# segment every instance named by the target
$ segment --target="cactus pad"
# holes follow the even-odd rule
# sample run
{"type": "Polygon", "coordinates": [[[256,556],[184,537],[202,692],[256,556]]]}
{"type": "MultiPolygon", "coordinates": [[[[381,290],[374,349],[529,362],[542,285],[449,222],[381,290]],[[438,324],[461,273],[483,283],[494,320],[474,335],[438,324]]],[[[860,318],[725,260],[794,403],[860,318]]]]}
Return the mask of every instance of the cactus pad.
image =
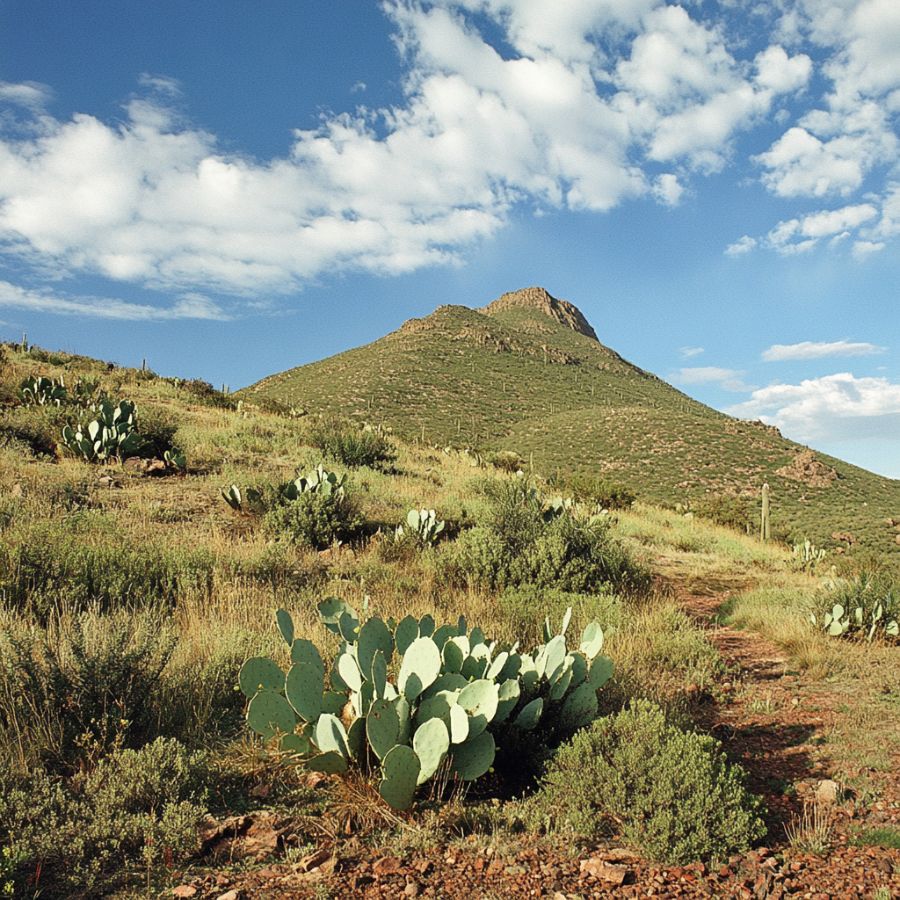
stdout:
{"type": "Polygon", "coordinates": [[[395,705],[385,699],[376,699],[370,706],[366,719],[366,735],[370,746],[377,757],[383,760],[393,747],[397,745],[400,732],[400,721],[395,705]]]}
{"type": "Polygon", "coordinates": [[[294,711],[282,695],[271,691],[260,691],[250,701],[247,711],[247,723],[256,733],[266,739],[270,739],[277,733],[293,733],[297,720],[294,711]]]}
{"type": "Polygon", "coordinates": [[[404,745],[397,745],[389,752],[382,762],[383,777],[379,787],[379,794],[389,805],[398,810],[408,809],[413,800],[420,770],[419,758],[411,747],[404,745]]]}
{"type": "Polygon", "coordinates": [[[431,718],[416,730],[413,739],[413,748],[420,762],[420,770],[417,780],[419,785],[431,778],[445,758],[450,746],[450,737],[446,724],[439,718],[431,718]]]}
{"type": "Polygon", "coordinates": [[[479,778],[489,770],[493,763],[495,755],[495,744],[493,736],[490,732],[485,731],[475,737],[467,740],[454,748],[452,758],[452,767],[462,780],[469,781],[479,778]]]}
{"type": "Polygon", "coordinates": [[[413,700],[435,681],[441,669],[441,657],[437,647],[429,637],[420,637],[411,643],[404,655],[398,679],[398,687],[408,700],[413,700]]]}
{"type": "Polygon", "coordinates": [[[239,675],[239,683],[240,689],[244,695],[252,699],[259,691],[278,692],[283,691],[285,684],[285,677],[283,672],[275,662],[265,657],[254,657],[247,660],[241,668],[239,675]]]}
{"type": "Polygon", "coordinates": [[[285,684],[285,692],[287,700],[300,717],[307,722],[312,722],[316,720],[322,711],[323,691],[323,678],[313,663],[296,663],[288,672],[285,684]]]}
{"type": "Polygon", "coordinates": [[[288,647],[292,646],[294,639],[294,625],[290,614],[285,610],[280,608],[276,612],[276,621],[279,630],[288,647]]]}

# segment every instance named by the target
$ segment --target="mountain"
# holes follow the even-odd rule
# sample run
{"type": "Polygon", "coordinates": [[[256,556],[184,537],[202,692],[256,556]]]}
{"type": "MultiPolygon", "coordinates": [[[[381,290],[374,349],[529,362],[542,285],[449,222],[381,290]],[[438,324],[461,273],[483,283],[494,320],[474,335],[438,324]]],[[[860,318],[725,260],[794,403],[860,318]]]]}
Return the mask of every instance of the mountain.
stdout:
{"type": "Polygon", "coordinates": [[[651,502],[708,506],[714,497],[746,498],[745,507],[752,504],[764,482],[771,484],[773,524],[798,539],[808,536],[821,546],[857,546],[900,553],[900,481],[888,479],[789,441],[770,425],[734,419],[696,401],[604,345],[578,308],[536,286],[504,294],[480,310],[461,305],[443,305],[426,317],[407,321],[401,328],[370,344],[268,377],[240,392],[247,400],[262,399],[391,426],[399,434],[438,445],[515,451],[545,474],[596,473],[627,486],[651,502]]]}

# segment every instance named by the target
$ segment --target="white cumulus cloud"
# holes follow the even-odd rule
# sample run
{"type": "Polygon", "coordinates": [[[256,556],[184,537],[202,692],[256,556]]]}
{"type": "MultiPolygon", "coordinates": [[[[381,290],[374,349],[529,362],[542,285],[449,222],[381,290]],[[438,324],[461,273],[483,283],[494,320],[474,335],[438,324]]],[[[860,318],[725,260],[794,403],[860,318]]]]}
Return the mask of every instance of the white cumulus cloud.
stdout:
{"type": "Polygon", "coordinates": [[[802,381],[798,384],[777,384],[755,390],[750,399],[726,410],[729,414],[744,418],[758,419],[777,426],[787,435],[805,442],[817,440],[875,436],[883,438],[900,437],[900,385],[881,377],[858,377],[845,372],[802,381]]]}
{"type": "Polygon", "coordinates": [[[403,100],[393,107],[324,115],[318,128],[295,131],[283,154],[265,160],[223,149],[216,137],[193,125],[167,104],[182,102],[180,83],[159,72],[138,75],[145,94],[129,100],[122,118],[107,121],[84,112],[58,119],[43,113],[47,90],[34,84],[0,85],[0,99],[34,110],[33,128],[0,130],[0,250],[56,274],[91,273],[148,287],[184,292],[209,290],[252,295],[294,291],[321,274],[350,269],[390,274],[459,261],[468,247],[497,233],[515,208],[556,207],[602,212],[644,194],[672,207],[680,201],[692,174],[720,170],[731,158],[735,136],[765,118],[782,98],[805,88],[811,76],[811,59],[772,40],[758,54],[747,50],[714,15],[653,0],[453,0],[385,0],[404,67],[403,100]]]}

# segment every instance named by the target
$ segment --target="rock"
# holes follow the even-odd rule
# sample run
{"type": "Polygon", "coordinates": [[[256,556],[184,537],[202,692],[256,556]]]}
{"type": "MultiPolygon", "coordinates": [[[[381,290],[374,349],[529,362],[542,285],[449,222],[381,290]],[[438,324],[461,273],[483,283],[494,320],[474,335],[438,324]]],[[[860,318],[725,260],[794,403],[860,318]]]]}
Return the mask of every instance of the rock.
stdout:
{"type": "Polygon", "coordinates": [[[304,872],[308,872],[314,869],[318,869],[332,857],[332,851],[326,848],[322,848],[314,852],[303,857],[298,864],[298,868],[304,872]]]}
{"type": "Polygon", "coordinates": [[[177,898],[193,898],[197,893],[197,888],[191,885],[183,884],[173,889],[173,896],[177,898]]]}
{"type": "Polygon", "coordinates": [[[216,900],[239,900],[239,891],[232,889],[220,895],[216,900]]]}
{"type": "Polygon", "coordinates": [[[579,871],[582,877],[590,876],[617,886],[623,885],[630,874],[630,870],[626,866],[611,864],[601,859],[595,857],[580,861],[579,871]]]}
{"type": "Polygon", "coordinates": [[[395,874],[401,871],[402,865],[400,859],[396,857],[384,856],[375,861],[372,868],[373,872],[376,877],[380,878],[386,875],[395,874]]]}
{"type": "Polygon", "coordinates": [[[404,889],[403,894],[408,897],[417,897],[420,892],[420,887],[417,882],[411,881],[406,884],[404,889]]]}
{"type": "Polygon", "coordinates": [[[815,798],[817,802],[828,804],[833,804],[838,801],[840,794],[840,789],[837,783],[830,779],[826,779],[819,782],[815,790],[815,798]]]}

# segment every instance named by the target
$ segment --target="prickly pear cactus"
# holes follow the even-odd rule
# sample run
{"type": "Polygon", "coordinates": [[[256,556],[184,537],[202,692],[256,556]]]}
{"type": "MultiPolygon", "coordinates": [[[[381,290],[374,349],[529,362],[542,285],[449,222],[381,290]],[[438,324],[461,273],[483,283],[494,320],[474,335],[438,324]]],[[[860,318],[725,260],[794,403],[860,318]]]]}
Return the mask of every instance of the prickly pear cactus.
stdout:
{"type": "Polygon", "coordinates": [[[139,451],[140,441],[136,428],[136,405],[127,399],[115,404],[105,398],[94,405],[93,410],[98,416],[85,424],[67,425],[62,430],[63,443],[71,451],[89,462],[106,462],[114,459],[123,460],[139,451]]]}
{"type": "Polygon", "coordinates": [[[597,693],[613,675],[613,661],[601,655],[604,632],[593,622],[581,634],[577,648],[567,646],[566,635],[572,612],[567,611],[558,634],[546,623],[546,642],[529,653],[488,640],[479,628],[469,629],[463,617],[457,623],[438,626],[431,616],[386,622],[373,616],[360,623],[360,615],[347,602],[333,596],[318,604],[322,626],[340,638],[339,652],[328,668],[311,640],[296,635],[292,618],[286,610],[276,611],[277,629],[289,649],[291,665],[286,672],[270,658],[249,658],[240,671],[239,684],[248,699],[247,723],[263,740],[270,741],[293,761],[317,771],[334,774],[346,771],[350,765],[380,772],[379,794],[396,810],[411,807],[417,788],[442,772],[462,781],[474,781],[492,770],[498,745],[514,745],[522,733],[541,729],[551,742],[585,726],[598,714],[597,693]]]}

